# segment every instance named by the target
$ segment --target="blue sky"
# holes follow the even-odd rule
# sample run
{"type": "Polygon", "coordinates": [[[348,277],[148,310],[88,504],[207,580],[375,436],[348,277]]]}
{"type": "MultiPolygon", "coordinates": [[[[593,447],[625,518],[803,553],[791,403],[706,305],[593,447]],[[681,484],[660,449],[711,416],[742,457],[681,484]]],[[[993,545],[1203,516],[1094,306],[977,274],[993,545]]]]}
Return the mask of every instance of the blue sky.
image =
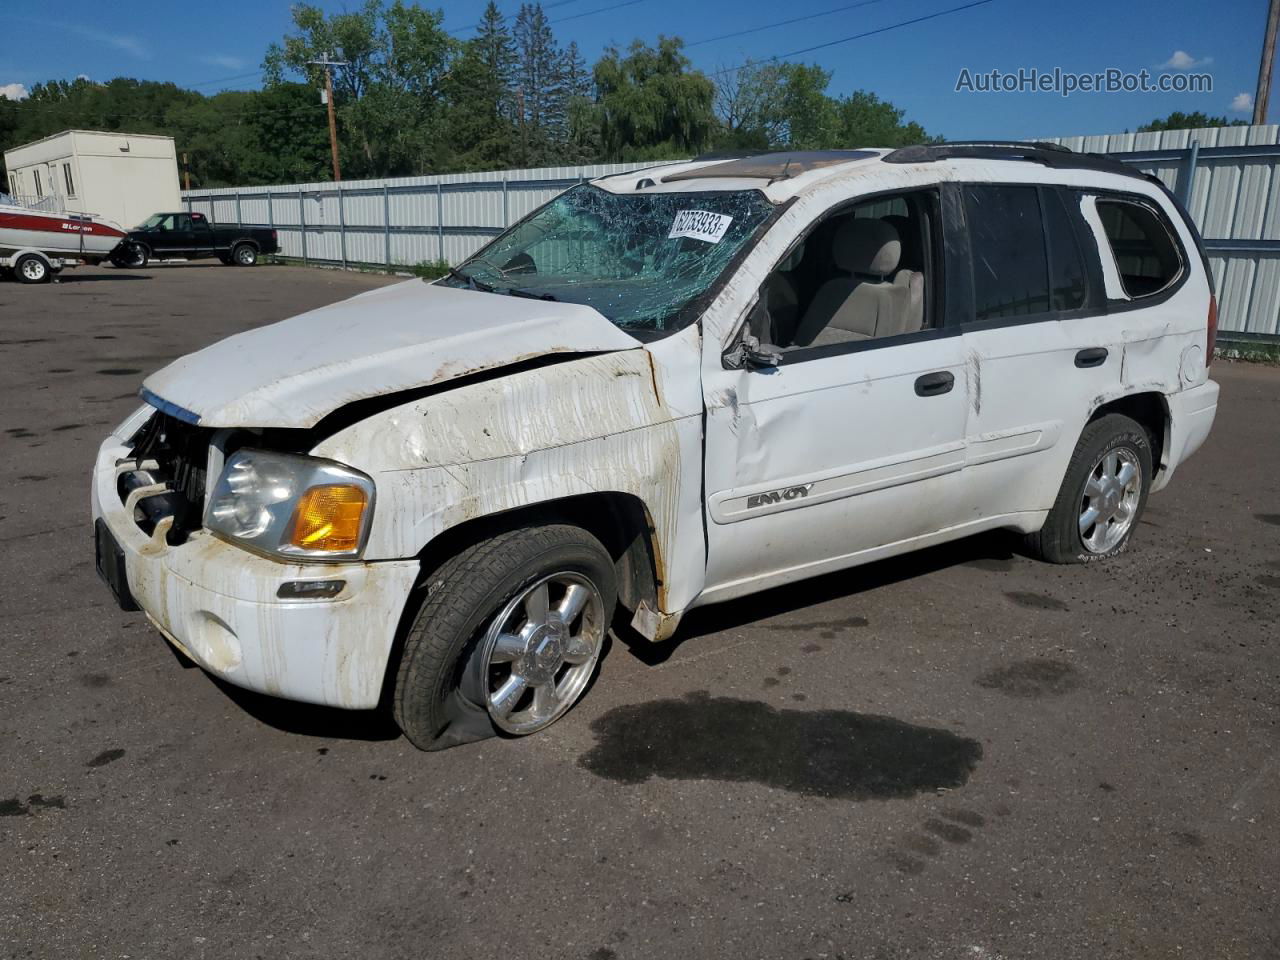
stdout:
{"type": "MultiPolygon", "coordinates": [[[[1249,119],[1240,95],[1253,95],[1268,0],[1086,0],[1074,3],[992,0],[982,5],[791,58],[816,63],[833,72],[832,93],[865,88],[901,107],[931,133],[953,138],[1046,136],[1117,132],[1178,109],[1249,119]],[[1022,67],[1090,73],[1110,68],[1157,73],[1178,53],[1177,62],[1213,75],[1213,93],[1077,94],[1067,99],[1051,93],[986,94],[955,92],[959,72],[1015,71],[1022,67]]],[[[40,81],[84,74],[95,80],[121,75],[174,82],[205,91],[255,87],[264,48],[290,29],[289,4],[272,0],[185,4],[146,2],[119,4],[70,0],[64,3],[29,6],[4,18],[5,41],[0,49],[0,90],[15,93],[40,81]]],[[[550,0],[545,4],[561,43],[574,39],[592,59],[607,45],[675,33],[690,43],[850,5],[850,0],[634,0],[550,0]]],[[[688,52],[698,67],[711,71],[844,38],[954,8],[973,0],[865,0],[857,8],[692,47],[688,52]]],[[[446,26],[465,35],[483,7],[481,0],[453,0],[428,6],[444,9],[446,26]]],[[[1280,80],[1278,76],[1269,119],[1280,118],[1280,80]]],[[[520,0],[499,0],[500,9],[514,17],[520,0]]],[[[320,2],[329,11],[357,6],[353,2],[320,2]]]]}

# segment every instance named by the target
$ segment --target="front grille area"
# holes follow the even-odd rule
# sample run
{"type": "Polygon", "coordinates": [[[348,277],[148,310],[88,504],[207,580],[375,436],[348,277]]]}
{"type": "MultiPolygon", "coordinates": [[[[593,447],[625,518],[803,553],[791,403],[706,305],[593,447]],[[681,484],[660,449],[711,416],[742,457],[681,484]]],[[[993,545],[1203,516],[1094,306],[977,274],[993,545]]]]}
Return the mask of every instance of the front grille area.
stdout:
{"type": "Polygon", "coordinates": [[[166,484],[168,492],[143,498],[135,507],[134,520],[149,535],[160,520],[169,515],[175,519],[167,537],[170,543],[181,543],[189,532],[200,528],[206,492],[208,455],[213,430],[188,424],[158,410],[132,438],[130,458],[136,465],[135,470],[122,472],[117,483],[122,504],[134,489],[155,484],[166,484]]]}

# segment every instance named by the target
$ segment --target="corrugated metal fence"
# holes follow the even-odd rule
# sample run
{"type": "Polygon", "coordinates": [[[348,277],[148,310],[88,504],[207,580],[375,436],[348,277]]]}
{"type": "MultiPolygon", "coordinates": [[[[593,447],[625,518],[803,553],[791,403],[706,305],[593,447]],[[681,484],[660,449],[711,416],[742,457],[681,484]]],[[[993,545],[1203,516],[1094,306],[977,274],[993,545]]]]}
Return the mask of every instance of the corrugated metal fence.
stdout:
{"type": "Polygon", "coordinates": [[[204,213],[214,222],[235,222],[274,227],[278,232],[282,255],[313,262],[405,266],[427,261],[460,262],[498,233],[577,182],[654,165],[633,163],[502,171],[404,178],[219,189],[183,193],[188,209],[204,213]]]}
{"type": "MultiPolygon", "coordinates": [[[[312,262],[405,266],[429,260],[461,261],[498,233],[568,187],[587,179],[638,169],[652,164],[606,164],[600,165],[390,179],[205,190],[183,193],[189,209],[205,213],[211,220],[270,226],[279,231],[282,254],[312,262]]],[[[1197,222],[1210,253],[1219,300],[1221,330],[1280,337],[1280,132],[1277,125],[1055,138],[1073,150],[1108,153],[1159,177],[1181,198],[1197,222]]]]}

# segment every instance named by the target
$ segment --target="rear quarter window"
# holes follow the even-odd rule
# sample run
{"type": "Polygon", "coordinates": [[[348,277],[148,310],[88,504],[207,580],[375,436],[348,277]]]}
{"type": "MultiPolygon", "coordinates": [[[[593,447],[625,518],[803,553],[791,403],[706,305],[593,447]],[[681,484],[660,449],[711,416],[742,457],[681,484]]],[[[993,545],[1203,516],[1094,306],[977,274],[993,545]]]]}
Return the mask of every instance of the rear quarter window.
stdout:
{"type": "Polygon", "coordinates": [[[1152,207],[1136,201],[1099,197],[1095,201],[1098,215],[1111,250],[1124,292],[1129,298],[1136,299],[1155,295],[1167,289],[1177,281],[1183,270],[1182,254],[1167,220],[1152,207]]]}

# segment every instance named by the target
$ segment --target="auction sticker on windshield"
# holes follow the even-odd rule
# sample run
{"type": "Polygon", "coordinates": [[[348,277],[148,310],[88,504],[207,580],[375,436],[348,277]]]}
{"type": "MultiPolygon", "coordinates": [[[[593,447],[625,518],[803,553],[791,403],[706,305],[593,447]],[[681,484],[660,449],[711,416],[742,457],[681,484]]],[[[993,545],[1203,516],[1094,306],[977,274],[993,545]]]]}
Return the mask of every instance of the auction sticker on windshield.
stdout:
{"type": "Polygon", "coordinates": [[[681,210],[676,213],[668,239],[688,237],[715,244],[720,242],[734,217],[713,212],[696,210],[681,210]]]}

